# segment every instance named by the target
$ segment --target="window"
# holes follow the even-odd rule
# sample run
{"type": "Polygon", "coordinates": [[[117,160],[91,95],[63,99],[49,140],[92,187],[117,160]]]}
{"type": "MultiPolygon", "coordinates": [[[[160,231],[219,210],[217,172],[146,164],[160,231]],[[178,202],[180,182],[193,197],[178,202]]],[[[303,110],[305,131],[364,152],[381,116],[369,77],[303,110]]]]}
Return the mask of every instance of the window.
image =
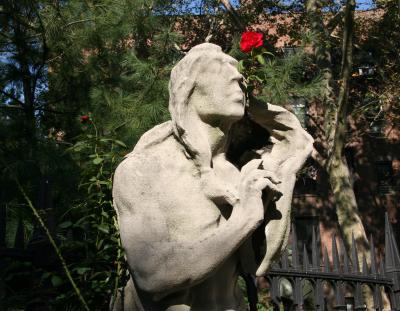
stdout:
{"type": "Polygon", "coordinates": [[[312,159],[309,159],[304,167],[298,172],[295,186],[294,191],[294,196],[297,197],[307,195],[318,195],[319,189],[318,184],[320,180],[320,172],[317,166],[314,164],[312,159]]]}
{"type": "Polygon", "coordinates": [[[393,174],[392,161],[378,161],[374,164],[376,165],[376,169],[378,188],[378,193],[382,195],[394,193],[393,180],[393,174]]]}
{"type": "Polygon", "coordinates": [[[296,53],[298,49],[297,47],[293,46],[284,46],[283,48],[282,46],[282,51],[285,57],[291,56],[292,55],[296,53]]]}
{"type": "Polygon", "coordinates": [[[291,104],[293,112],[299,120],[303,128],[306,128],[307,124],[307,103],[305,99],[301,98],[293,98],[291,104]]]}

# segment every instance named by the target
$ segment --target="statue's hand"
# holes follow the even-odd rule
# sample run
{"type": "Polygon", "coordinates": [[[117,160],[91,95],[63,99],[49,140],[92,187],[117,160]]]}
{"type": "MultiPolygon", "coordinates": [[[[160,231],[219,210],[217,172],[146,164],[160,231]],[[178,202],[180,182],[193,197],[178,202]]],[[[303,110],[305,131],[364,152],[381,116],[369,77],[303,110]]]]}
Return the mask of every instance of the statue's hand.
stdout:
{"type": "Polygon", "coordinates": [[[262,192],[264,189],[269,190],[274,201],[280,198],[282,194],[277,186],[280,182],[275,174],[262,168],[262,159],[254,159],[241,168],[241,180],[239,189],[240,205],[243,212],[245,214],[256,218],[259,223],[264,219],[264,211],[262,199],[262,192]]]}
{"type": "Polygon", "coordinates": [[[215,203],[218,204],[228,203],[232,206],[235,206],[239,200],[239,196],[237,193],[236,189],[229,184],[223,181],[222,179],[218,178],[213,169],[209,168],[202,171],[201,181],[201,186],[202,190],[207,197],[215,203]]]}
{"type": "Polygon", "coordinates": [[[282,179],[283,175],[294,174],[299,170],[311,152],[313,147],[313,139],[302,127],[296,116],[282,107],[259,101],[252,100],[248,110],[249,116],[252,120],[266,129],[271,134],[270,139],[273,145],[272,150],[262,155],[262,158],[269,160],[265,162],[264,168],[277,173],[282,179]]]}

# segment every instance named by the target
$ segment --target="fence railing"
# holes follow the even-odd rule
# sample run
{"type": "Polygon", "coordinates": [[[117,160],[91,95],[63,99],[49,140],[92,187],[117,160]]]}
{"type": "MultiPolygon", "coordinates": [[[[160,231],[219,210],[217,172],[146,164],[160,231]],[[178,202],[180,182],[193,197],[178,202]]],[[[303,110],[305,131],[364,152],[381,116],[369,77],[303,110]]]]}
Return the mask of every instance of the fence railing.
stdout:
{"type": "Polygon", "coordinates": [[[326,301],[325,286],[329,285],[334,291],[333,304],[335,310],[367,310],[366,304],[363,293],[363,287],[368,286],[371,290],[373,298],[374,310],[383,310],[382,290],[385,291],[390,300],[391,310],[400,310],[400,256],[391,225],[386,214],[385,219],[385,257],[378,266],[376,258],[376,251],[371,237],[370,242],[371,256],[369,265],[365,256],[359,261],[356,243],[353,238],[349,259],[343,247],[343,243],[339,243],[341,248],[339,253],[336,237],[332,236],[332,262],[330,262],[327,249],[322,252],[320,246],[317,242],[315,229],[312,236],[311,259],[304,244],[302,251],[298,250],[298,240],[296,234],[296,230],[292,229],[291,257],[286,250],[282,255],[279,262],[274,264],[266,276],[270,284],[270,293],[274,310],[279,310],[283,295],[280,291],[282,279],[285,279],[291,283],[291,295],[292,305],[295,310],[306,310],[303,306],[304,302],[303,291],[306,282],[311,285],[313,294],[313,302],[316,310],[321,311],[326,310],[326,301]],[[352,307],[348,306],[349,297],[352,302],[352,307]]]}

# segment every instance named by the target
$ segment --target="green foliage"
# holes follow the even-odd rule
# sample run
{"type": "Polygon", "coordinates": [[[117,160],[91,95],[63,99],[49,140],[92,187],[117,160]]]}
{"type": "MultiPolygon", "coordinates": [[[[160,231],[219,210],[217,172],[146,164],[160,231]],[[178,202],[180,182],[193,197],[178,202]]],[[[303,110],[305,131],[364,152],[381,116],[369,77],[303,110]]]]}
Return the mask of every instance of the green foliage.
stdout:
{"type": "Polygon", "coordinates": [[[257,76],[261,77],[262,80],[266,82],[262,90],[262,97],[266,100],[279,105],[287,103],[294,97],[310,100],[318,96],[321,92],[322,87],[320,78],[314,70],[312,66],[312,62],[309,56],[304,53],[300,52],[290,55],[286,58],[272,59],[268,59],[257,72],[257,76]]]}
{"type": "MultiPolygon", "coordinates": [[[[122,250],[120,246],[116,217],[112,204],[111,190],[112,186],[112,175],[117,165],[126,151],[126,145],[112,135],[105,136],[99,134],[95,124],[91,121],[84,129],[84,133],[76,138],[76,143],[65,152],[71,155],[81,173],[81,178],[79,186],[75,191],[80,191],[79,196],[71,196],[70,209],[59,216],[57,228],[52,239],[56,239],[58,246],[54,245],[55,249],[49,249],[51,258],[55,252],[62,256],[61,260],[66,262],[65,271],[58,269],[56,265],[43,269],[33,265],[29,260],[20,262],[2,261],[5,267],[0,276],[7,288],[18,289],[11,295],[0,292],[0,303],[8,308],[23,308],[37,304],[41,305],[46,304],[53,310],[83,310],[84,306],[76,293],[84,298],[91,310],[106,310],[112,297],[116,295],[118,287],[123,286],[126,281],[126,268],[122,250]],[[27,291],[21,285],[26,283],[34,287],[27,291]],[[51,297],[50,302],[46,301],[46,297],[51,297]]],[[[32,218],[10,217],[7,226],[14,222],[18,223],[19,219],[24,219],[24,230],[29,229],[34,221],[26,222],[32,218]]],[[[26,198],[32,210],[34,208],[30,200],[26,198]]],[[[12,225],[10,232],[15,235],[15,230],[12,225]]],[[[42,222],[41,227],[48,230],[42,222]]],[[[51,260],[57,262],[57,257],[51,260]]]]}
{"type": "MultiPolygon", "coordinates": [[[[16,2],[10,0],[2,4],[0,44],[2,48],[0,62],[1,86],[0,135],[3,143],[0,147],[1,173],[1,201],[6,205],[7,221],[7,246],[13,248],[18,228],[22,229],[25,238],[23,247],[29,247],[33,237],[47,245],[40,228],[13,180],[17,178],[47,225],[52,218],[58,224],[52,234],[82,295],[92,310],[106,309],[111,298],[125,281],[126,274],[111,197],[112,174],[126,147],[125,143],[132,145],[149,128],[167,119],[169,73],[173,63],[182,56],[175,47],[182,39],[172,31],[173,17],[163,17],[155,13],[151,5],[172,7],[170,1],[117,1],[113,0],[89,1],[26,1],[16,2]],[[50,206],[40,203],[37,198],[43,195],[41,180],[51,183],[50,206]],[[84,127],[78,126],[79,115],[90,113],[96,117],[96,127],[93,122],[84,127]],[[28,98],[26,94],[35,95],[28,98]]],[[[20,268],[5,262],[6,290],[0,293],[0,305],[10,308],[29,308],[34,304],[46,304],[57,310],[83,310],[82,305],[63,271],[58,269],[58,260],[50,247],[49,258],[56,267],[39,268],[34,266],[20,268]],[[31,284],[27,295],[23,283],[31,284]],[[27,281],[20,276],[24,273],[29,276],[27,281]]]]}
{"type": "Polygon", "coordinates": [[[232,53],[242,57],[238,65],[239,71],[245,76],[247,85],[248,92],[267,102],[277,105],[281,105],[288,104],[294,98],[302,98],[306,100],[311,100],[321,94],[323,86],[318,72],[313,64],[311,56],[300,49],[293,53],[285,57],[280,57],[263,47],[254,49],[248,55],[235,51],[232,53]]]}
{"type": "MultiPolygon", "coordinates": [[[[257,306],[257,310],[262,311],[273,311],[273,307],[267,302],[269,301],[264,301],[263,296],[266,293],[260,292],[258,296],[259,303],[258,301],[257,306]]],[[[248,304],[247,291],[245,282],[243,278],[239,276],[238,281],[238,285],[241,290],[245,300],[246,304],[248,304]]]]}
{"type": "MultiPolygon", "coordinates": [[[[63,215],[57,228],[57,236],[61,243],[60,248],[62,253],[67,255],[68,266],[75,281],[91,310],[105,310],[109,304],[112,297],[116,295],[118,287],[123,286],[126,281],[126,268],[122,250],[120,246],[116,215],[112,205],[112,198],[111,193],[113,172],[126,150],[125,144],[111,135],[107,136],[99,135],[95,123],[91,121],[85,133],[78,137],[77,141],[69,150],[73,158],[79,166],[81,174],[81,180],[79,189],[82,195],[80,199],[73,203],[72,208],[63,215]]],[[[61,275],[49,274],[53,287],[60,288],[54,303],[54,309],[61,310],[67,305],[79,307],[81,305],[72,289],[61,275]]]]}
{"type": "MultiPolygon", "coordinates": [[[[51,88],[49,96],[56,98],[65,98],[59,105],[73,107],[85,113],[89,111],[96,115],[99,132],[108,132],[112,129],[120,127],[120,137],[130,144],[134,143],[144,131],[167,118],[168,94],[168,81],[171,65],[180,55],[174,46],[180,43],[180,37],[172,31],[172,18],[164,17],[154,14],[151,0],[139,2],[132,0],[119,1],[113,0],[102,0],[95,5],[90,2],[72,1],[61,7],[48,6],[43,12],[46,22],[48,43],[55,56],[51,62],[52,72],[49,77],[51,88]]],[[[158,1],[160,6],[163,1],[158,1]]]]}

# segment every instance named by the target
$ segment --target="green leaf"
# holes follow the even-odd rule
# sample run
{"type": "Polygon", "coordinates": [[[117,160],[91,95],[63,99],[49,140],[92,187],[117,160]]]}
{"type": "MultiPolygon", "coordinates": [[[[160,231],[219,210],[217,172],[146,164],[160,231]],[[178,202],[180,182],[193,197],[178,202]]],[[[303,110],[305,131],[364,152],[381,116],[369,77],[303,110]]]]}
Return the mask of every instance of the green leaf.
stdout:
{"type": "Polygon", "coordinates": [[[115,140],[115,143],[125,148],[127,148],[126,144],[124,142],[117,140],[115,140]]]}
{"type": "Polygon", "coordinates": [[[265,65],[266,63],[264,58],[262,54],[260,54],[256,56],[257,61],[262,65],[265,65]]]}
{"type": "Polygon", "coordinates": [[[76,272],[80,275],[84,274],[86,272],[91,270],[90,268],[84,267],[78,267],[77,269],[76,267],[76,272]]]}
{"type": "Polygon", "coordinates": [[[240,60],[238,63],[238,71],[241,73],[245,72],[244,71],[244,67],[245,69],[244,64],[244,60],[240,60]]]}
{"type": "Polygon", "coordinates": [[[58,287],[62,285],[63,284],[63,280],[58,276],[57,275],[53,275],[51,279],[51,282],[54,287],[58,287]]]}
{"type": "Polygon", "coordinates": [[[98,229],[104,233],[108,234],[109,232],[109,226],[106,224],[100,224],[99,226],[98,224],[98,229]]]}
{"type": "Polygon", "coordinates": [[[102,161],[103,163],[103,158],[98,157],[96,158],[92,161],[93,163],[93,164],[97,165],[101,163],[102,161]]]}
{"type": "Polygon", "coordinates": [[[108,142],[112,139],[108,138],[102,138],[101,137],[100,142],[108,142]]]}
{"type": "Polygon", "coordinates": [[[261,83],[264,81],[259,77],[255,75],[251,75],[247,78],[249,78],[249,80],[256,80],[261,83]]]}
{"type": "Polygon", "coordinates": [[[49,278],[51,274],[48,272],[46,272],[42,274],[41,279],[44,280],[48,278],[48,276],[49,278]]]}
{"type": "Polygon", "coordinates": [[[66,221],[60,224],[59,225],[60,228],[65,229],[71,226],[72,226],[72,222],[70,221],[66,221]]]}
{"type": "Polygon", "coordinates": [[[268,56],[274,57],[276,56],[272,53],[267,51],[264,52],[260,55],[262,55],[265,56],[263,55],[268,56]]]}

